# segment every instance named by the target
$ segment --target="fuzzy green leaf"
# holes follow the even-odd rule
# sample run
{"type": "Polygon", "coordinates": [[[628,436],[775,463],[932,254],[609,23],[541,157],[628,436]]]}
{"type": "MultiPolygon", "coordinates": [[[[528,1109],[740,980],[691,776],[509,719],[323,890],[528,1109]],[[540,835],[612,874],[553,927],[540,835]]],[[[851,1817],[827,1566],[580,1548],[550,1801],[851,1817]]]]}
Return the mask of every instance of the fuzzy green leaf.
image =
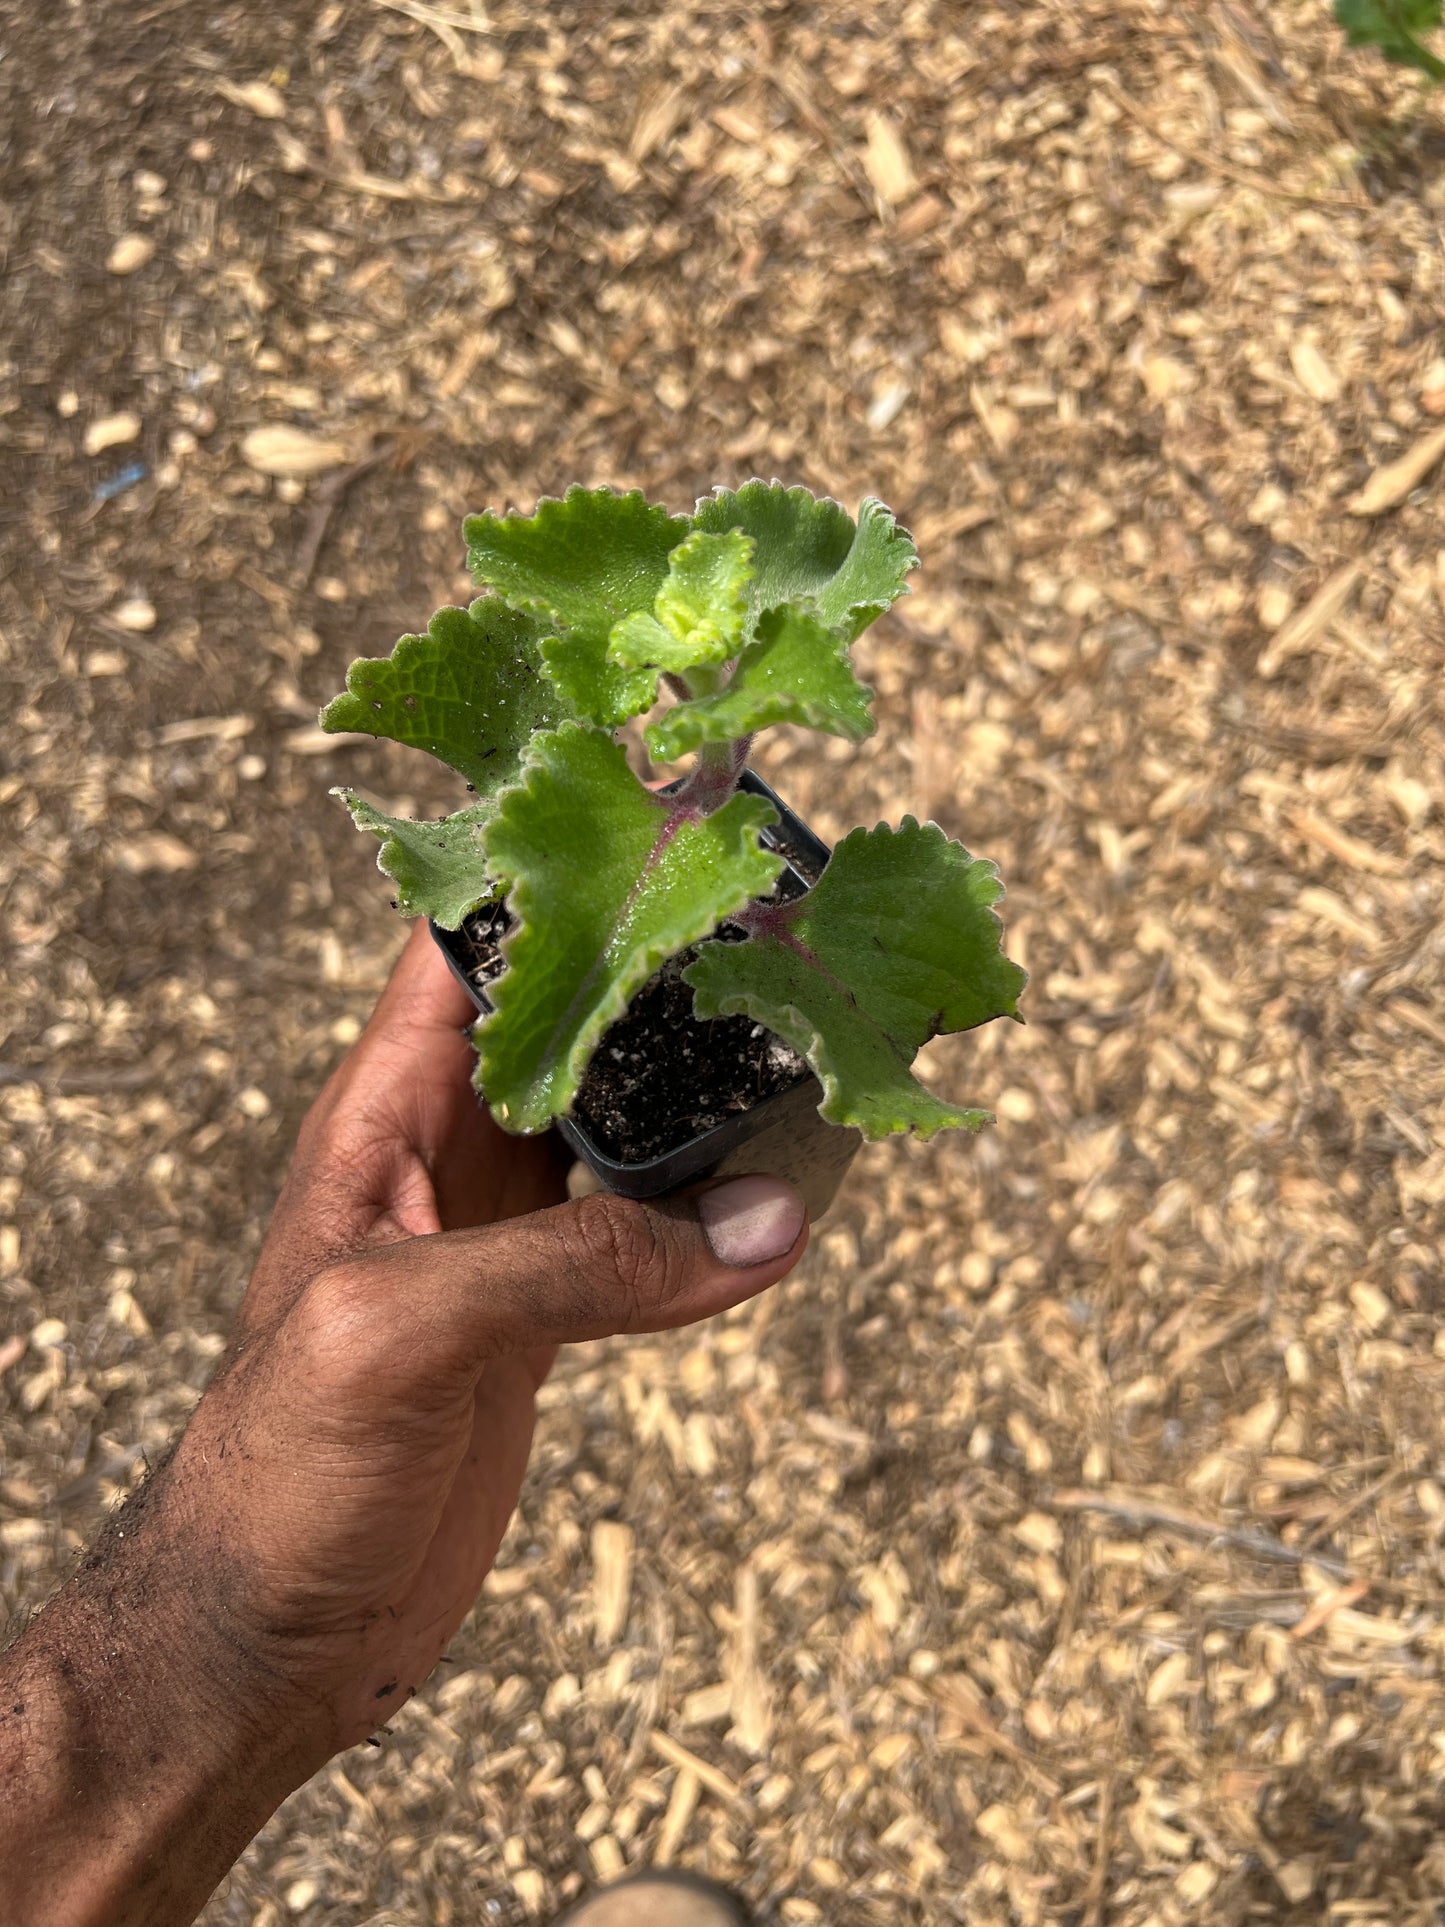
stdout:
{"type": "Polygon", "coordinates": [[[749,608],[748,597],[753,546],[751,539],[736,530],[718,536],[695,531],[671,553],[668,574],[658,592],[653,613],[637,611],[613,628],[609,645],[610,659],[628,668],[651,666],[677,675],[701,664],[722,664],[738,653],[749,608]]]}
{"type": "Polygon", "coordinates": [[[677,704],[645,732],[651,755],[668,762],[706,742],[738,739],[771,724],[791,723],[828,732],[857,743],[872,732],[871,692],[854,677],[845,641],[806,609],[788,606],[766,611],[757,622],[757,639],[746,648],[728,686],[716,694],[677,704]]]}
{"type": "Polygon", "coordinates": [[[651,707],[656,697],[659,671],[655,668],[626,669],[609,660],[592,641],[570,636],[547,637],[542,646],[543,665],[547,676],[573,713],[606,728],[613,728],[651,707]]]}
{"type": "Polygon", "coordinates": [[[479,1081],[499,1122],[513,1131],[536,1132],[569,1110],[585,1068],[601,1036],[657,967],[773,885],[782,861],[759,847],[758,831],[777,818],[766,800],[740,793],[709,817],[681,812],[647,790],[628,767],[624,750],[603,732],[571,723],[535,741],[521,785],[508,791],[483,834],[489,870],[509,886],[508,905],[517,923],[502,945],[508,968],[490,992],[495,1010],[478,1026],[479,1081]]]}
{"type": "Polygon", "coordinates": [[[491,802],[471,806],[440,821],[416,821],[389,816],[349,789],[333,790],[345,802],[357,827],[382,839],[377,861],[378,869],[396,885],[396,907],[404,917],[427,916],[446,929],[457,929],[470,912],[499,895],[499,887],[489,878],[479,830],[494,808],[491,802]]]}
{"type": "Polygon", "coordinates": [[[906,816],[898,829],[855,830],[837,848],[819,883],[797,903],[764,912],[746,943],[709,942],[685,973],[699,1018],[746,1013],[784,1038],[807,1058],[825,1088],[822,1116],[875,1138],[907,1129],[926,1137],[943,1127],[979,1128],[989,1114],[944,1104],[913,1077],[910,1068],[918,1049],[931,1038],[1015,1013],[1026,974],[1002,955],[1000,923],[991,906],[1003,891],[993,864],[975,859],[937,827],[906,816]]]}
{"type": "Polygon", "coordinates": [[[870,496],[861,503],[857,524],[835,500],[814,497],[808,489],[754,480],[737,491],[722,490],[700,502],[693,520],[696,529],[714,534],[736,529],[754,538],[754,573],[749,593],[752,619],[783,603],[809,601],[822,621],[851,642],[905,591],[907,574],[918,562],[912,539],[880,502],[870,496]]]}
{"type": "Polygon", "coordinates": [[[689,533],[690,522],[648,503],[640,491],[587,490],[574,485],[563,499],[543,498],[532,516],[481,514],[469,516],[464,524],[469,566],[478,583],[494,588],[512,605],[533,611],[543,622],[545,669],[560,691],[579,712],[603,726],[613,726],[650,705],[656,690],[656,674],[607,662],[608,638],[620,621],[638,611],[651,612],[668,571],[668,556],[689,533]]]}
{"type": "Polygon", "coordinates": [[[1437,82],[1445,78],[1445,63],[1421,43],[1419,36],[1439,29],[1442,23],[1442,0],[1335,0],[1335,17],[1352,45],[1375,45],[1391,62],[1416,68],[1437,82]]]}
{"type": "Polygon", "coordinates": [[[425,635],[403,635],[388,658],[355,660],[348,669],[346,691],[321,710],[320,726],[327,731],[364,733],[424,749],[457,771],[484,797],[516,778],[522,752],[535,731],[552,727],[573,713],[543,673],[533,618],[490,596],[474,601],[469,609],[443,608],[432,617],[425,635]]]}

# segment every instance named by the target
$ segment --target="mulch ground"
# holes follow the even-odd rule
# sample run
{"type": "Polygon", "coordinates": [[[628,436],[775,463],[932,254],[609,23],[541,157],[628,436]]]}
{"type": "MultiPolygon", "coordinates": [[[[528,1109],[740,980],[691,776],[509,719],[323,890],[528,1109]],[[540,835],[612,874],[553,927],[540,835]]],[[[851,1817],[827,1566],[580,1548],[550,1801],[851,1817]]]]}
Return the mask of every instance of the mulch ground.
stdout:
{"type": "Polygon", "coordinates": [[[670,1859],[738,1881],[770,1923],[1104,1927],[1271,1921],[1426,1927],[1445,1888],[1445,1339],[1440,1335],[1445,1083],[1441,894],[1445,124],[1440,103],[1339,38],[1321,1],[677,4],[111,0],[45,10],[0,0],[0,684],[0,944],[0,1607],[22,1617],[185,1416],[213,1367],[302,1109],[366,1013],[402,937],[381,878],[327,787],[354,782],[392,809],[454,803],[421,759],[313,730],[346,665],[461,594],[459,516],[587,481],[639,485],[674,505],[757,472],[895,506],[925,555],[916,593],[860,647],[882,726],[861,752],[774,734],[759,765],[825,836],[912,809],[1003,865],[1010,948],[1033,972],[1027,1022],[934,1048],[939,1082],[1000,1116],[980,1139],[870,1148],[794,1281],[709,1329],[573,1354],[547,1391],[534,1472],[500,1567],[440,1676],[391,1725],[292,1799],[211,1906],[212,1927],[531,1922],[622,1868],[670,1859]],[[313,476],[261,473],[253,431],[284,426],[328,445],[313,476]]]}

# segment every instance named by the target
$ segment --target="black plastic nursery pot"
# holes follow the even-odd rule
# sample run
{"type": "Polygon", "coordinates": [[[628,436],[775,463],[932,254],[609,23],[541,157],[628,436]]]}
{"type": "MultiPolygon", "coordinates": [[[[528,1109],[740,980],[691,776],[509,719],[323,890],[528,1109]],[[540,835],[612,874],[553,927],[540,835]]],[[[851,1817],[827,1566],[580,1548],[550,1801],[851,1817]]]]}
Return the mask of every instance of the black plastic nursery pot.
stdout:
{"type": "MultiPolygon", "coordinates": [[[[561,1137],[608,1190],[631,1198],[648,1198],[715,1176],[768,1172],[797,1185],[815,1222],[830,1205],[863,1139],[856,1129],[829,1124],[817,1113],[823,1090],[812,1070],[780,1041],[742,1017],[699,1022],[690,1015],[690,993],[681,985],[672,1003],[686,993],[687,1009],[677,1011],[661,1047],[678,1057],[669,1086],[687,1085],[691,1065],[706,1068],[710,1054],[735,1051],[743,1039],[767,1068],[767,1091],[688,1135],[689,1114],[683,1110],[662,1125],[669,1147],[654,1155],[615,1155],[575,1116],[557,1120],[561,1137]]],[[[470,919],[457,932],[431,925],[433,936],[456,977],[481,1013],[491,1010],[486,988],[504,968],[495,941],[505,928],[505,914],[490,910],[470,919]]],[[[823,872],[831,851],[759,776],[748,770],[740,778],[740,789],[766,798],[777,810],[780,822],[761,832],[761,843],[782,855],[788,867],[778,885],[784,894],[798,895],[823,872]]],[[[605,1065],[627,1018],[603,1035],[593,1065],[605,1065]]],[[[578,1108],[583,1105],[589,1088],[585,1078],[578,1108]]]]}

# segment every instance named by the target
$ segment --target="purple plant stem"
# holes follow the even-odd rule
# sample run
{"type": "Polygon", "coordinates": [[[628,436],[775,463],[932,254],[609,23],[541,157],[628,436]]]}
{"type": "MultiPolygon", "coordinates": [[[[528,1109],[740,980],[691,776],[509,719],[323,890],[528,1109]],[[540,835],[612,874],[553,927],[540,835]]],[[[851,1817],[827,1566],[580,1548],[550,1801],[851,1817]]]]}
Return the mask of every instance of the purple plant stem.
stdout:
{"type": "Polygon", "coordinates": [[[749,936],[761,941],[773,940],[797,951],[813,963],[813,953],[792,934],[790,926],[793,919],[808,901],[806,896],[787,902],[753,900],[731,919],[748,932],[749,936]]]}
{"type": "Polygon", "coordinates": [[[719,809],[734,793],[747,760],[752,738],[748,736],[725,743],[704,745],[700,748],[697,764],[672,801],[675,809],[695,816],[707,816],[719,809]]]}

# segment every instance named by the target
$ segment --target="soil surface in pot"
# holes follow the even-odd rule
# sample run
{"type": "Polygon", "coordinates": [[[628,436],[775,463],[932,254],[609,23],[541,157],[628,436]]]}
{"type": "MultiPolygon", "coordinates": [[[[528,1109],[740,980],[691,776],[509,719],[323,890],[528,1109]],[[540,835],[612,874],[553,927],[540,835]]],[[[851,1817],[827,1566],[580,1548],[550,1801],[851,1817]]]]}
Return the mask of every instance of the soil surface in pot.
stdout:
{"type": "MultiPolygon", "coordinates": [[[[698,955],[695,945],[667,962],[636,994],[626,1014],[605,1033],[580,1086],[572,1117],[607,1157],[624,1164],[643,1163],[671,1152],[724,1121],[793,1086],[809,1073],[807,1063],[781,1038],[744,1016],[699,1021],[692,1015],[693,993],[681,974],[698,955]]],[[[500,943],[512,921],[504,906],[491,906],[468,917],[459,933],[467,949],[466,973],[483,994],[503,971],[500,943]]],[[[780,827],[765,835],[793,866],[781,875],[776,894],[788,899],[801,895],[816,872],[808,852],[793,848],[780,827]]],[[[717,933],[721,940],[742,940],[742,931],[726,924],[717,933]]]]}

